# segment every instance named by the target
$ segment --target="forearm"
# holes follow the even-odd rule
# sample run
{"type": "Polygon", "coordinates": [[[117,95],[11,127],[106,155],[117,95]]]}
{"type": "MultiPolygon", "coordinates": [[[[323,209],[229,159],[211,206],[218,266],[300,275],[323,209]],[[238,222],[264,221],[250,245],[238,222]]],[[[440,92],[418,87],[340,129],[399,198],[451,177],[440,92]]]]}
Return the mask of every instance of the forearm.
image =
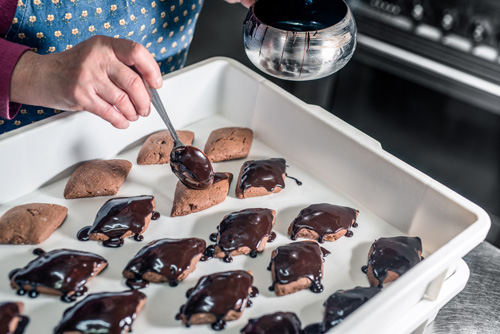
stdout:
{"type": "Polygon", "coordinates": [[[25,46],[10,42],[4,39],[0,38],[0,61],[0,118],[11,119],[17,114],[20,106],[10,99],[12,75],[19,60],[29,48],[25,46]]]}

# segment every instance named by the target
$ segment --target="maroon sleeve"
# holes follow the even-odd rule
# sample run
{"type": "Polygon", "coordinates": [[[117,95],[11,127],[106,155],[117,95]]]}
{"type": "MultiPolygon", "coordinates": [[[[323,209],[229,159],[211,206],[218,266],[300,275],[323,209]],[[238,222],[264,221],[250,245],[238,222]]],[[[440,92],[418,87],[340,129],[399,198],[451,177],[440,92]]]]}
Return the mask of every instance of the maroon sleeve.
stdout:
{"type": "Polygon", "coordinates": [[[0,56],[0,118],[11,119],[15,117],[20,108],[19,104],[10,101],[10,86],[12,74],[17,62],[23,53],[29,49],[29,47],[14,43],[13,43],[2,38],[0,38],[0,56]]]}

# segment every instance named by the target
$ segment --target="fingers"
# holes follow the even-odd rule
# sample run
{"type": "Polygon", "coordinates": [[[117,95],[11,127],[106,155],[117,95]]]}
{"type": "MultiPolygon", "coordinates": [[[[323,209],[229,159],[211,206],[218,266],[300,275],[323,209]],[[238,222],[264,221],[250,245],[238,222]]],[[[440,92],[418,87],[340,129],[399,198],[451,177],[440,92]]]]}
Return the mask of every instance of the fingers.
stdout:
{"type": "Polygon", "coordinates": [[[96,94],[92,100],[92,107],[89,111],[102,118],[110,123],[116,128],[121,129],[125,129],[129,127],[129,122],[123,114],[119,112],[110,104],[98,96],[96,94]]]}
{"type": "MultiPolygon", "coordinates": [[[[150,111],[150,97],[141,77],[127,66],[121,63],[115,63],[110,69],[108,74],[111,81],[124,93],[128,96],[128,101],[132,104],[134,115],[137,114],[144,117],[149,115],[150,111]]],[[[130,109],[131,105],[126,103],[124,100],[122,105],[115,104],[115,101],[121,101],[122,97],[118,95],[116,91],[109,94],[110,100],[105,100],[113,104],[131,121],[136,120],[130,118],[129,115],[132,111],[130,109]]]]}
{"type": "Polygon", "coordinates": [[[112,39],[112,46],[118,60],[129,66],[134,66],[148,84],[152,87],[157,89],[161,87],[163,83],[160,70],[158,65],[147,49],[140,44],[132,41],[121,39],[112,39]]]}

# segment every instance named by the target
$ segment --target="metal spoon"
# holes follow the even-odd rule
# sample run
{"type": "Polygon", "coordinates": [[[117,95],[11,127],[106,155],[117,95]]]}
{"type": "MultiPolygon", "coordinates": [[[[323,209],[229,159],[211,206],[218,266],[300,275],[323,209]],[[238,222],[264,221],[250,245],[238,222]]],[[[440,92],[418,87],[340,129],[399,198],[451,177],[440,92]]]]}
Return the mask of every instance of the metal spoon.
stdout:
{"type": "Polygon", "coordinates": [[[212,166],[207,156],[200,150],[192,146],[184,145],[180,140],[169,118],[161,100],[156,90],[150,87],[151,102],[166,125],[174,141],[174,145],[170,155],[170,165],[173,172],[184,185],[189,188],[199,190],[205,189],[212,185],[214,178],[214,174],[212,166]]]}

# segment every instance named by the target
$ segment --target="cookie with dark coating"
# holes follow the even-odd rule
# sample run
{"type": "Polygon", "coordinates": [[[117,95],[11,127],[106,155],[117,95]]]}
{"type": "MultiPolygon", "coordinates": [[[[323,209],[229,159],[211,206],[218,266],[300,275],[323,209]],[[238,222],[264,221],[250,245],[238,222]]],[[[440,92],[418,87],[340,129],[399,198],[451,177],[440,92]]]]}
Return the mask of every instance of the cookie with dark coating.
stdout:
{"type": "Polygon", "coordinates": [[[54,330],[54,334],[68,334],[99,333],[119,334],[132,332],[132,326],[134,321],[138,316],[146,301],[146,296],[142,293],[136,290],[130,290],[121,292],[103,292],[90,294],[82,300],[64,311],[63,316],[61,320],[54,330]]]}
{"type": "Polygon", "coordinates": [[[224,328],[226,321],[232,321],[240,318],[245,308],[251,306],[251,302],[249,298],[258,295],[258,289],[252,286],[253,281],[253,277],[251,273],[243,270],[235,270],[233,271],[221,272],[201,277],[195,287],[188,290],[186,295],[188,299],[186,303],[182,305],[176,319],[181,321],[188,327],[197,324],[211,324],[213,329],[220,330],[224,328]]]}
{"type": "Polygon", "coordinates": [[[397,236],[396,237],[380,238],[371,245],[368,255],[368,265],[362,267],[362,271],[366,273],[370,284],[373,287],[377,286],[382,288],[383,284],[396,280],[405,273],[422,260],[422,242],[419,237],[397,236]]]}
{"type": "Polygon", "coordinates": [[[121,197],[110,199],[101,207],[97,214],[93,225],[82,228],[77,234],[77,238],[81,241],[86,241],[90,240],[99,241],[103,241],[103,246],[115,248],[122,247],[124,238],[133,237],[137,241],[143,241],[142,235],[148,227],[151,219],[158,219],[160,214],[155,211],[155,203],[154,196],[148,195],[141,195],[143,196],[121,197]]]}
{"type": "Polygon", "coordinates": [[[171,217],[182,216],[201,211],[209,208],[222,202],[226,199],[232,179],[233,175],[227,172],[225,173],[215,173],[213,184],[206,189],[200,190],[189,189],[179,181],[176,186],[171,214],[171,217]]]}
{"type": "Polygon", "coordinates": [[[39,203],[30,203],[13,207],[0,217],[0,244],[32,244],[30,245],[38,244],[44,241],[63,223],[66,218],[68,210],[66,207],[57,204],[39,203]]]}
{"type": "Polygon", "coordinates": [[[243,163],[239,175],[235,191],[237,197],[241,199],[246,198],[262,196],[280,192],[285,187],[286,167],[286,160],[282,158],[269,158],[271,159],[255,160],[250,160],[243,163]]]}
{"type": "Polygon", "coordinates": [[[245,327],[241,331],[242,334],[272,334],[276,333],[285,334],[303,334],[301,327],[301,322],[295,313],[291,312],[276,312],[274,313],[264,315],[258,318],[250,319],[245,327]]]}
{"type": "Polygon", "coordinates": [[[248,156],[253,140],[253,132],[251,129],[243,127],[227,127],[225,128],[220,128],[212,131],[205,145],[204,152],[210,160],[212,162],[216,162],[239,159],[245,158],[248,156]]]}
{"type": "Polygon", "coordinates": [[[267,242],[271,242],[275,239],[276,235],[272,230],[275,220],[276,213],[274,210],[262,208],[252,208],[231,213],[225,216],[217,228],[218,232],[211,235],[209,238],[217,244],[208,247],[213,247],[214,252],[213,256],[217,258],[223,258],[225,262],[231,262],[233,256],[250,254],[251,257],[256,257],[258,253],[263,252],[266,246],[267,242]]]}
{"type": "Polygon", "coordinates": [[[324,275],[323,264],[324,258],[331,253],[314,241],[307,240],[305,241],[295,242],[279,247],[272,252],[271,261],[268,270],[270,270],[272,275],[273,284],[269,289],[274,292],[278,296],[282,296],[300,291],[308,288],[315,293],[319,293],[323,291],[323,285],[320,283],[324,275]]]}
{"type": "Polygon", "coordinates": [[[59,249],[47,252],[37,248],[33,253],[39,257],[31,261],[23,268],[19,268],[14,270],[9,273],[9,277],[12,288],[17,290],[18,295],[28,294],[32,298],[37,297],[40,293],[61,296],[61,300],[67,302],[72,302],[78,297],[84,295],[87,291],[86,283],[99,274],[108,264],[107,260],[99,255],[93,253],[76,250],[66,249],[59,249]]]}
{"type": "MultiPolygon", "coordinates": [[[[174,144],[170,131],[166,130],[164,131],[156,132],[148,137],[142,146],[138,154],[137,160],[137,164],[141,165],[168,164],[170,161],[170,154],[173,148],[174,144]]],[[[194,138],[194,134],[192,131],[178,130],[177,134],[181,142],[186,145],[192,145],[194,138]]]]}
{"type": "Polygon", "coordinates": [[[13,333],[16,334],[20,334],[24,333],[24,328],[28,325],[29,321],[29,317],[22,315],[22,313],[25,305],[21,302],[0,302],[0,333],[5,334],[13,333]]]}
{"type": "Polygon", "coordinates": [[[353,208],[329,204],[330,203],[320,203],[318,204],[313,204],[301,210],[299,214],[289,226],[288,233],[293,241],[299,238],[303,238],[316,240],[320,243],[327,241],[334,241],[343,236],[351,237],[353,233],[350,228],[359,226],[356,221],[359,211],[353,208]]]}
{"type": "Polygon", "coordinates": [[[155,240],[144,247],[129,261],[123,272],[123,276],[127,279],[126,283],[130,288],[135,289],[146,287],[149,282],[160,283],[168,283],[172,286],[176,286],[179,282],[184,280],[190,273],[194,271],[198,262],[201,258],[206,246],[204,239],[195,238],[175,239],[166,238],[155,240]]]}
{"type": "Polygon", "coordinates": [[[64,196],[66,199],[85,198],[91,197],[116,195],[127,177],[132,165],[128,160],[118,159],[113,159],[109,160],[94,160],[85,162],[79,165],[72,174],[67,183],[64,190],[64,196]]]}

